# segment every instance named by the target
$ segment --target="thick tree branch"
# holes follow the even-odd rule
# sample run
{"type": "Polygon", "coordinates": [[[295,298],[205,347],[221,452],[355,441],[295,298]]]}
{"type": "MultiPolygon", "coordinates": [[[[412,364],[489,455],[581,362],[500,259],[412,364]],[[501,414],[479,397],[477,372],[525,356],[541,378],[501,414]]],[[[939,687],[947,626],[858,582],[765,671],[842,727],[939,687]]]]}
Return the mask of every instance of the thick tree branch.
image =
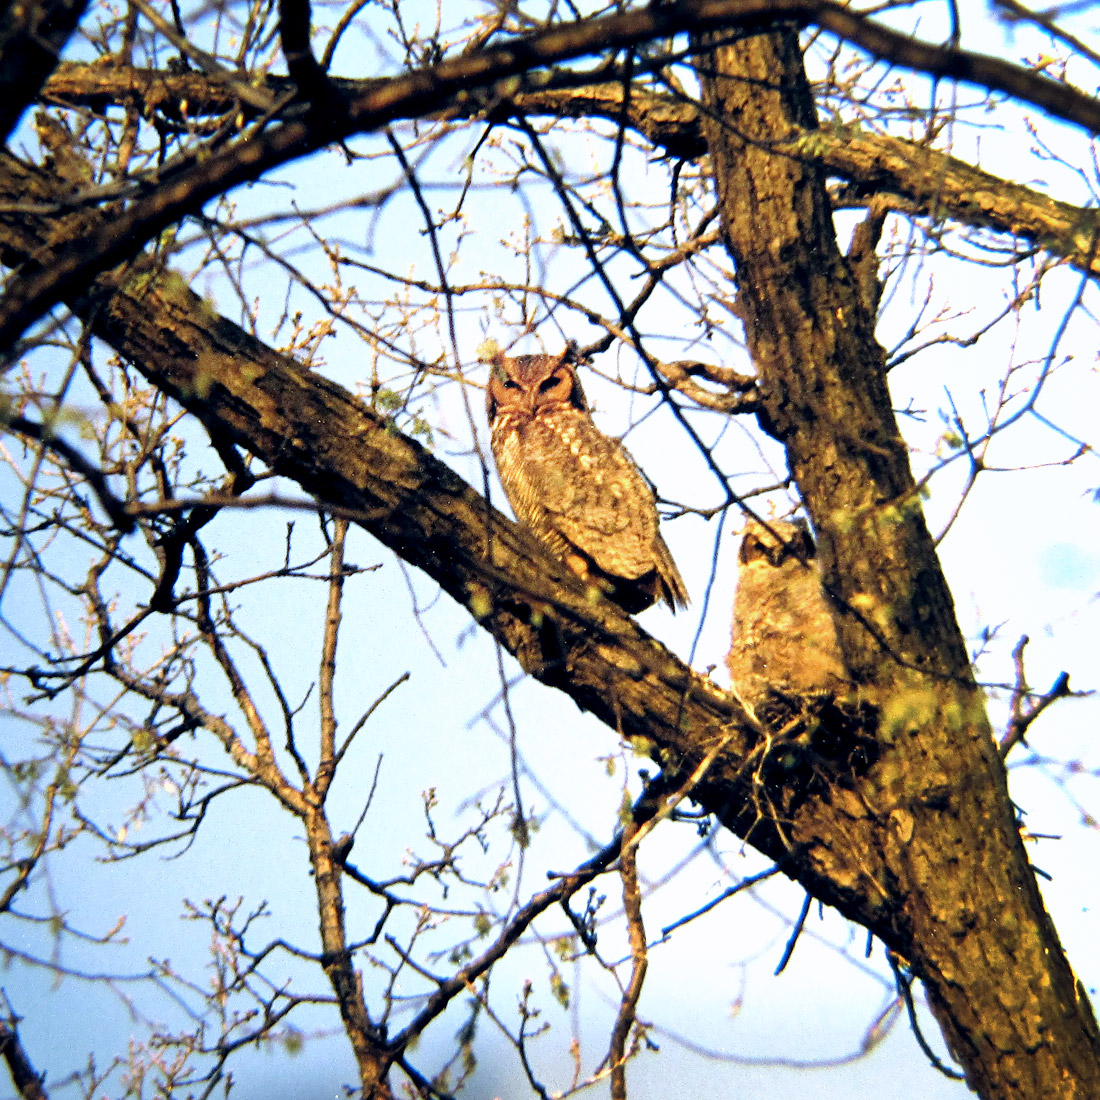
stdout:
{"type": "MultiPolygon", "coordinates": [[[[446,78],[458,64],[468,74],[471,90],[516,72],[609,49],[621,48],[680,33],[697,33],[724,28],[755,29],[773,19],[786,19],[804,26],[818,26],[884,60],[914,71],[974,84],[1038,106],[1055,116],[1092,132],[1100,132],[1100,101],[1082,91],[1025,66],[951,46],[928,43],[893,30],[840,3],[829,0],[670,0],[639,10],[556,26],[515,39],[506,46],[462,55],[457,61],[447,62],[425,72],[437,71],[446,78]],[[519,69],[508,64],[509,53],[522,60],[519,69]],[[498,71],[502,63],[509,66],[509,72],[498,71]]],[[[268,86],[284,91],[294,82],[285,78],[268,77],[268,86]]],[[[346,92],[362,85],[358,81],[339,81],[346,92]]],[[[294,40],[299,43],[306,40],[300,33],[294,40]]]]}
{"type": "MultiPolygon", "coordinates": [[[[42,88],[42,100],[58,107],[85,107],[100,114],[117,107],[137,107],[150,115],[159,114],[175,122],[239,112],[244,119],[251,121],[272,109],[277,102],[290,99],[297,85],[288,75],[266,74],[254,86],[253,102],[242,101],[240,78],[229,72],[174,71],[71,61],[63,61],[42,88]]],[[[343,98],[348,99],[383,84],[382,80],[345,80],[331,77],[332,83],[343,98]]]]}
{"type": "MultiPolygon", "coordinates": [[[[1100,212],[1060,201],[1027,186],[1010,182],[927,145],[861,128],[844,126],[798,135],[776,149],[818,162],[830,173],[854,185],[858,195],[894,197],[906,213],[1004,233],[1065,258],[1081,270],[1100,276],[1100,249],[1094,246],[1100,230],[1100,212]]],[[[576,86],[576,73],[553,73],[548,88],[516,94],[509,102],[520,113],[582,119],[596,117],[628,125],[671,156],[695,160],[706,151],[697,104],[635,85],[625,106],[621,80],[576,86]]],[[[191,116],[224,113],[238,105],[231,82],[204,74],[118,68],[71,62],[62,64],[46,85],[44,97],[59,105],[81,105],[97,110],[137,102],[177,120],[184,102],[191,116]]],[[[273,99],[287,96],[294,88],[289,78],[272,76],[265,81],[273,99]]],[[[437,117],[471,117],[481,110],[475,103],[453,104],[437,117]]],[[[332,81],[343,96],[356,95],[379,82],[332,81]]]]}
{"type": "Polygon", "coordinates": [[[47,1100],[47,1095],[42,1084],[42,1076],[35,1071],[21,1043],[13,1020],[6,1021],[0,1020],[0,1055],[7,1065],[13,1084],[23,1100],[47,1100]]]}
{"type": "Polygon", "coordinates": [[[455,100],[489,94],[482,104],[490,108],[497,95],[511,95],[516,89],[494,85],[556,63],[677,34],[735,28],[752,31],[778,17],[818,25],[895,63],[1005,92],[1095,132],[1100,132],[1100,102],[1072,88],[995,58],[924,44],[881,26],[827,0],[811,3],[792,0],[676,0],[622,13],[550,27],[491,50],[463,56],[399,76],[341,104],[334,95],[323,113],[308,111],[270,128],[262,129],[219,151],[200,150],[163,173],[153,194],[138,199],[83,241],[58,248],[12,282],[0,303],[0,353],[8,352],[28,326],[94,275],[125,259],[160,231],[231,188],[256,179],[273,168],[353,134],[374,131],[398,119],[430,115],[455,100]]]}
{"type": "Polygon", "coordinates": [[[87,0],[24,0],[4,4],[0,10],[0,145],[5,143],[26,107],[35,100],[41,87],[56,66],[62,49],[74,30],[87,4],[87,0]]]}

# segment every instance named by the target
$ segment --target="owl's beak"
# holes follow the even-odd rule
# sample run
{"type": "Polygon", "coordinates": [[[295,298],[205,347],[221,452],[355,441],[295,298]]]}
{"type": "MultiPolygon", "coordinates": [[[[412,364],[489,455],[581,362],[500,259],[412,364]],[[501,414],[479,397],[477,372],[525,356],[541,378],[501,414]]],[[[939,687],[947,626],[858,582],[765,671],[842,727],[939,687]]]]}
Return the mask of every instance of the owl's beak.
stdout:
{"type": "Polygon", "coordinates": [[[533,418],[535,414],[536,399],[539,395],[537,389],[532,389],[523,393],[523,398],[524,410],[529,416],[533,418]]]}

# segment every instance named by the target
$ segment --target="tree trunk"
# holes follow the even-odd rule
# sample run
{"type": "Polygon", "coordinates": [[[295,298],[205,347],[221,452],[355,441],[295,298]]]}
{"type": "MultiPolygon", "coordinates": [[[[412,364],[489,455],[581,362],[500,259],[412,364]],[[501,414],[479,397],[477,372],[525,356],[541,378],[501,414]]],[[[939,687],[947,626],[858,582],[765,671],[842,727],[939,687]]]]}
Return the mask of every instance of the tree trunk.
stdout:
{"type": "Polygon", "coordinates": [[[760,380],[763,425],[785,445],[790,466],[818,534],[823,567],[848,665],[879,714],[877,758],[851,791],[833,790],[833,821],[795,819],[791,840],[831,880],[859,882],[872,922],[921,978],[950,1048],[978,1094],[992,1098],[1100,1097],[1100,1037],[1087,999],[1072,974],[1042,901],[1020,839],[1006,781],[922,510],[887,390],[881,349],[852,271],[838,248],[822,176],[814,165],[774,151],[776,144],[817,124],[795,29],[782,27],[700,54],[706,133],[726,242],[736,266],[739,311],[760,380]]]}

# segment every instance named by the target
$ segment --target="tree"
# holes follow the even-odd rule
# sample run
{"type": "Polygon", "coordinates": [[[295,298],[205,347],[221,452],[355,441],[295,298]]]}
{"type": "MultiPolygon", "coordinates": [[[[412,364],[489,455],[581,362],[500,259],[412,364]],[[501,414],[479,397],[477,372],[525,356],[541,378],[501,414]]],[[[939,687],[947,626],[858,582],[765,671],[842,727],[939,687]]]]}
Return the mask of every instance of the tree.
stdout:
{"type": "MultiPolygon", "coordinates": [[[[967,52],[951,5],[945,46],[837,4],[716,0],[532,13],[502,3],[476,16],[393,5],[158,8],[133,0],[123,9],[32,6],[11,14],[1,42],[11,127],[31,107],[0,165],[0,258],[10,272],[0,304],[0,343],[8,359],[4,598],[6,713],[17,733],[3,766],[19,801],[6,830],[4,917],[17,930],[45,923],[55,948],[45,961],[6,936],[12,957],[68,973],[67,944],[89,934],[52,895],[54,869],[99,853],[116,863],[183,851],[216,828],[222,805],[262,793],[296,824],[307,848],[319,933],[263,935],[264,912],[224,898],[189,903],[215,943],[212,990],[160,960],[135,978],[173,993],[190,1019],[114,1064],[77,1075],[78,1092],[205,1094],[230,1082],[239,1052],[341,1023],[365,1096],[454,1094],[476,1064],[476,1021],[488,1018],[509,1038],[536,1093],[530,1038],[542,1026],[528,987],[510,1024],[489,994],[492,973],[552,906],[568,921],[556,947],[622,976],[604,1060],[578,1068],[574,1087],[606,1075],[612,1096],[626,1096],[626,1062],[645,1042],[646,927],[637,855],[658,824],[695,815],[737,835],[807,893],[791,947],[815,898],[884,944],[905,1006],[916,980],[969,1086],[982,1097],[1091,1096],[1100,1092],[1100,1034],[1045,908],[1009,793],[1005,757],[1023,755],[1032,721],[1071,690],[1063,674],[1045,694],[1028,683],[1023,639],[1012,650],[1014,683],[978,678],[924,515],[928,494],[950,528],[994,466],[1050,463],[1074,479],[1093,450],[1039,404],[1055,373],[1085,394],[1090,380],[1064,348],[1085,317],[1097,262],[1094,212],[984,171],[962,150],[965,125],[1017,124],[1052,167],[1079,165],[1100,109],[1082,87],[1100,60],[1072,31],[1077,9],[1042,15],[1005,2],[995,13],[1048,52],[1032,63],[967,52]],[[667,460],[644,461],[681,529],[709,532],[720,564],[726,520],[802,505],[812,521],[844,657],[860,689],[854,711],[797,702],[780,723],[763,723],[691,661],[719,665],[722,652],[677,655],[584,585],[493,505],[478,410],[478,332],[500,341],[520,332],[554,345],[577,335],[605,394],[653,431],[667,460]],[[410,855],[406,874],[371,871],[375,786],[360,775],[360,825],[341,836],[330,799],[366,725],[403,676],[349,721],[338,701],[337,676],[357,659],[340,640],[348,585],[365,572],[346,553],[358,527],[462,606],[500,666],[495,706],[512,749],[512,779],[449,838],[424,794],[430,857],[410,855]],[[657,765],[595,854],[534,892],[522,875],[538,817],[526,810],[514,658],[525,675],[570,698],[657,765]],[[937,350],[1033,339],[1026,307],[1042,294],[1066,303],[1043,356],[1018,355],[969,388],[953,382],[941,420],[903,436],[889,383],[904,362],[935,372],[937,350]],[[282,593],[323,586],[327,599],[314,703],[275,651],[282,593]],[[316,524],[288,523],[282,566],[249,570],[258,508],[312,510],[316,524]],[[601,951],[596,879],[618,872],[629,951],[616,968],[601,951]],[[442,1071],[421,1069],[412,1047],[462,1000],[468,1015],[442,1071]],[[1000,287],[973,318],[939,297],[939,277],[1000,287]],[[321,352],[331,334],[353,344],[362,398],[337,383],[321,352]],[[437,922],[473,914],[473,931],[436,944],[437,922]],[[80,25],[56,68],[35,59],[65,39],[80,25]],[[1003,700],[1003,728],[994,735],[986,700],[1003,700]],[[1043,448],[1014,431],[1043,424],[1043,448]]],[[[12,1005],[2,1048],[16,1086],[27,1097],[43,1090],[12,1005]]],[[[712,596],[703,554],[687,583],[705,612],[712,596]]],[[[421,582],[409,575],[412,621],[424,623],[421,582]]],[[[564,1001],[568,985],[548,950],[552,986],[564,1001]]],[[[1005,655],[991,625],[978,648],[1005,655]]]]}

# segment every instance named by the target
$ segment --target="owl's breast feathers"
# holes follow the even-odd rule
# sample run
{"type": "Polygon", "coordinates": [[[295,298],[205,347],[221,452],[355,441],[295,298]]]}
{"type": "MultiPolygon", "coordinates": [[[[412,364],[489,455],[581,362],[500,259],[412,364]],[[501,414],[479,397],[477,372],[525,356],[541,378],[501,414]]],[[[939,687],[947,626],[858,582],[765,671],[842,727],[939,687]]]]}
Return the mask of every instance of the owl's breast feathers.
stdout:
{"type": "Polygon", "coordinates": [[[585,414],[564,408],[549,418],[536,418],[522,428],[524,464],[540,471],[535,482],[541,487],[537,502],[546,513],[547,522],[569,542],[590,557],[601,570],[628,579],[636,579],[654,571],[654,544],[658,531],[653,493],[620,442],[594,431],[585,414]]]}
{"type": "Polygon", "coordinates": [[[839,695],[847,690],[849,679],[841,653],[835,624],[808,533],[790,523],[773,521],[768,525],[750,524],[744,540],[734,604],[732,643],[727,659],[732,684],[742,700],[756,706],[768,699],[773,691],[804,696],[825,692],[839,695]],[[775,553],[773,531],[804,549],[805,560],[794,554],[775,553]]]}

